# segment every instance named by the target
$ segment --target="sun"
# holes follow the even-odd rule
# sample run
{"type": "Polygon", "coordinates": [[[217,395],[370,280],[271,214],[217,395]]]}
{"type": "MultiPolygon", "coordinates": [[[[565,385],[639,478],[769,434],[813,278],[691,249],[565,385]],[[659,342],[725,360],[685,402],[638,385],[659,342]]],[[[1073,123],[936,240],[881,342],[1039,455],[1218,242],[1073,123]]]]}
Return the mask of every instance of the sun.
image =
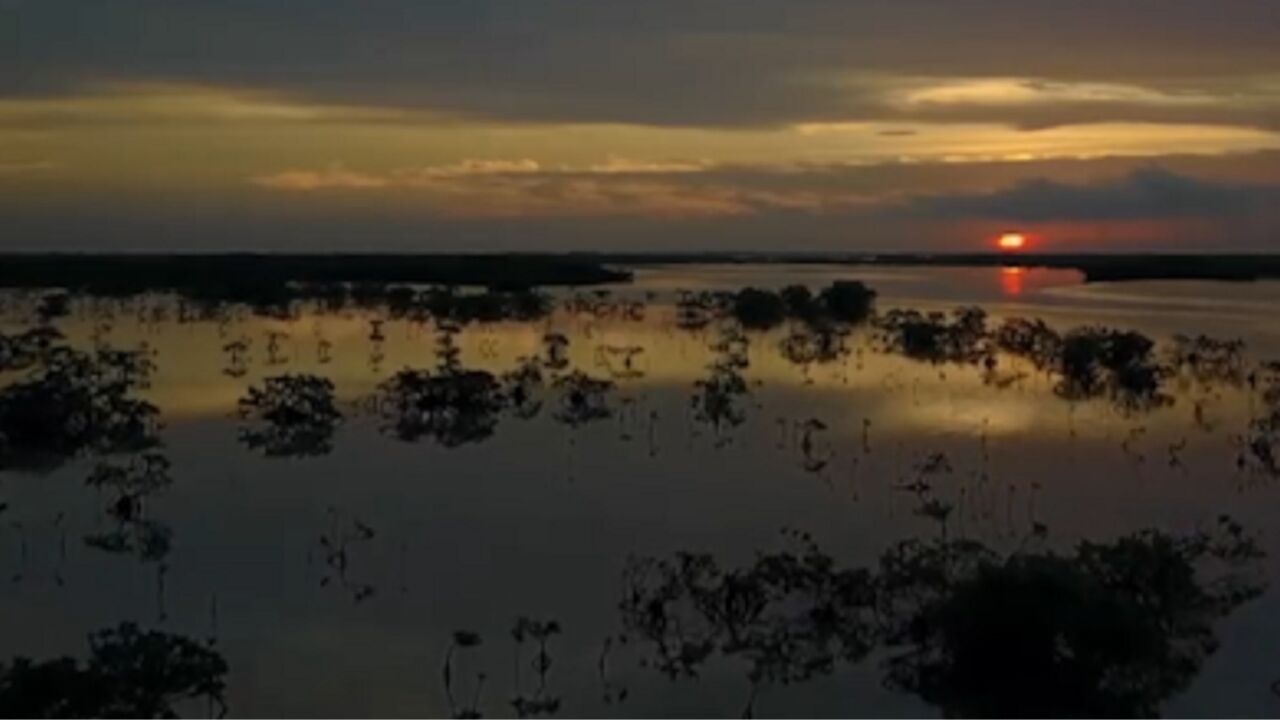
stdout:
{"type": "Polygon", "coordinates": [[[1021,250],[1026,246],[1027,242],[1026,236],[1021,233],[1013,232],[1009,232],[1001,235],[996,243],[1001,250],[1008,251],[1016,251],[1021,250]]]}

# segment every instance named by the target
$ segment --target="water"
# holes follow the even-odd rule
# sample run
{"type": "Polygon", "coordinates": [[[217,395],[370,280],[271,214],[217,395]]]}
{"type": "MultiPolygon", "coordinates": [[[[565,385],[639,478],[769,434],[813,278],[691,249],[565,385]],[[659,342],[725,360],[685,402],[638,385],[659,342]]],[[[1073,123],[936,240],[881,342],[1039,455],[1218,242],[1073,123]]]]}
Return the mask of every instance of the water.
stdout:
{"type": "MultiPolygon", "coordinates": [[[[680,552],[707,553],[723,572],[751,567],[758,555],[803,550],[784,530],[807,532],[837,568],[879,568],[880,558],[903,540],[979,542],[994,555],[1071,559],[1080,540],[1108,543],[1146,528],[1178,537],[1211,530],[1228,514],[1269,554],[1244,565],[1261,593],[1204,615],[1216,650],[1197,657],[1185,679],[1137,682],[1159,711],[1171,715],[1274,715],[1280,596],[1266,584],[1280,550],[1273,524],[1277,488],[1271,473],[1240,453],[1263,402],[1251,384],[1166,378],[1164,405],[1133,410],[1104,398],[1068,402],[1055,391],[1056,380],[1024,359],[1002,357],[994,376],[979,363],[930,364],[884,350],[871,327],[856,328],[831,362],[795,363],[778,351],[793,326],[746,334],[746,393],[708,399],[705,384],[741,341],[724,321],[689,330],[676,324],[678,292],[861,279],[879,291],[877,309],[982,306],[993,325],[1010,316],[1039,317],[1058,330],[1094,323],[1141,331],[1167,351],[1177,333],[1245,339],[1245,364],[1280,357],[1280,327],[1271,320],[1280,284],[1150,283],[1084,286],[1073,272],[989,269],[677,266],[639,269],[635,283],[610,290],[644,307],[641,314],[560,308],[544,320],[465,325],[453,338],[461,367],[505,374],[533,357],[548,381],[530,393],[541,409],[527,420],[509,408],[460,434],[399,440],[372,398],[382,382],[403,368],[436,368],[440,328],[366,309],[298,307],[290,318],[256,316],[243,307],[220,319],[181,322],[172,297],[118,304],[79,298],[56,324],[74,347],[146,348],[157,366],[141,395],[159,408],[172,485],[146,492],[122,519],[117,490],[85,485],[99,458],[90,453],[0,474],[0,591],[5,657],[87,657],[86,634],[126,622],[194,640],[226,661],[224,703],[231,716],[508,715],[541,709],[562,716],[609,715],[915,716],[1004,707],[919,682],[885,680],[911,645],[876,638],[863,653],[814,630],[812,586],[829,571],[804,576],[747,641],[731,642],[692,604],[665,631],[667,639],[712,640],[709,652],[663,666],[660,645],[632,591],[659,592],[656,570],[636,581],[645,560],[674,562],[680,552]],[[341,421],[325,454],[274,458],[241,443],[237,400],[269,376],[311,373],[332,380],[341,421]],[[554,380],[575,370],[613,382],[593,420],[554,380]],[[517,644],[512,631],[520,617],[557,623],[539,673],[537,638],[517,644]],[[168,550],[139,550],[143,519],[170,532],[168,550]],[[114,532],[134,544],[108,552],[84,539],[114,532]],[[563,368],[548,362],[547,335],[567,339],[563,368]],[[831,661],[796,670],[819,644],[831,651],[831,661]],[[458,630],[480,636],[475,647],[456,647],[458,630]],[[705,404],[723,399],[729,406],[713,420],[705,404]]],[[[1111,715],[1143,706],[1113,686],[1134,667],[1157,675],[1159,650],[1089,676],[1111,715]]],[[[1017,661],[960,653],[952,672],[992,678],[1010,703],[1018,697],[1017,661]]],[[[9,297],[6,332],[30,328],[34,300],[9,297]]],[[[218,714],[218,704],[201,698],[173,700],[183,715],[218,714]]],[[[1179,653],[1196,644],[1184,628],[1167,632],[1179,653]]],[[[1080,621],[1115,634],[1103,610],[1080,621]]],[[[773,593],[782,585],[762,575],[738,574],[773,593]]],[[[721,590],[722,575],[707,574],[699,587],[721,590]]],[[[986,605],[958,605],[977,618],[986,605]]]]}

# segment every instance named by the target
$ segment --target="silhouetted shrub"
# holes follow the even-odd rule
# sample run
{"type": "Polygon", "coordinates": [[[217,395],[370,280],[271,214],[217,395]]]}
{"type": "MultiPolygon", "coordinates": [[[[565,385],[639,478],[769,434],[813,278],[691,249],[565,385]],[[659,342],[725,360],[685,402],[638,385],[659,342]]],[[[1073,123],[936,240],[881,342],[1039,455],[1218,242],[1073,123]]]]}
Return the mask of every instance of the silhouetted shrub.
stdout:
{"type": "Polygon", "coordinates": [[[876,293],[861,282],[853,281],[837,281],[815,295],[804,285],[789,286],[776,293],[755,288],[745,288],[732,296],[731,313],[746,330],[769,330],[789,318],[817,327],[834,324],[847,325],[861,324],[872,316],[876,293]]]}
{"type": "Polygon", "coordinates": [[[696,677],[707,660],[716,654],[741,658],[749,663],[751,683],[787,683],[801,681],[833,671],[836,661],[858,662],[875,646],[876,634],[874,581],[868,570],[841,570],[805,536],[798,535],[798,550],[759,555],[753,564],[742,569],[723,570],[711,554],[679,553],[671,560],[630,559],[623,575],[624,593],[621,608],[626,632],[650,643],[655,653],[652,665],[671,677],[696,677]]]}
{"type": "Polygon", "coordinates": [[[986,330],[986,313],[978,308],[971,307],[954,310],[950,317],[940,312],[922,313],[916,310],[893,309],[880,318],[877,324],[884,345],[889,351],[899,353],[911,358],[934,363],[952,362],[957,363],[974,363],[990,357],[991,349],[986,330]]]}
{"type": "Polygon", "coordinates": [[[1223,519],[1216,530],[1179,537],[1146,530],[1110,543],[1082,543],[1071,556],[1021,552],[1002,558],[972,542],[932,543],[908,541],[884,556],[880,583],[888,621],[885,642],[890,648],[906,648],[888,661],[888,685],[914,693],[942,708],[946,716],[1113,717],[1156,717],[1162,701],[1187,687],[1216,646],[1211,623],[1260,593],[1263,585],[1258,572],[1261,550],[1236,524],[1223,519]]]}
{"type": "Polygon", "coordinates": [[[1167,371],[1153,357],[1154,342],[1140,333],[1092,327],[1084,327],[1071,331],[1063,338],[1059,371],[1063,377],[1055,391],[1069,399],[1080,399],[1107,395],[1123,405],[1137,408],[1160,404],[1169,400],[1160,392],[1162,379],[1167,371]]]}
{"type": "Polygon", "coordinates": [[[117,452],[142,449],[155,443],[154,422],[158,408],[129,394],[147,379],[152,368],[150,358],[144,353],[101,349],[92,355],[60,346],[43,351],[29,370],[27,378],[0,389],[0,463],[18,463],[30,461],[60,461],[86,451],[117,452]]]}
{"type": "Polygon", "coordinates": [[[250,387],[246,396],[238,401],[240,418],[255,421],[254,425],[240,428],[240,440],[250,448],[260,450],[269,456],[305,456],[326,454],[332,450],[332,438],[335,430],[342,420],[342,415],[334,403],[334,384],[326,378],[301,374],[270,377],[264,380],[262,387],[250,387]]]}
{"type": "Polygon", "coordinates": [[[55,328],[48,326],[39,326],[15,335],[0,334],[0,371],[18,371],[27,370],[41,361],[55,344],[63,339],[62,333],[55,328]]]}
{"type": "Polygon", "coordinates": [[[856,663],[879,647],[885,654],[886,684],[939,706],[945,716],[1036,717],[1155,716],[1164,700],[1187,687],[1216,647],[1212,623],[1263,592],[1262,550],[1236,523],[1221,517],[1216,528],[1179,537],[1148,529],[1109,543],[1082,542],[1071,555],[1025,548],[1004,556],[972,540],[907,540],[881,555],[876,571],[842,568],[802,533],[797,550],[762,554],[745,567],[724,569],[712,555],[682,552],[669,559],[630,559],[623,573],[624,594],[620,606],[625,631],[652,651],[651,665],[671,677],[696,676],[714,656],[746,660],[750,684],[799,682],[833,672],[839,663],[856,663]]]}
{"type": "Polygon", "coordinates": [[[382,417],[390,423],[384,427],[401,440],[409,441],[430,438],[447,447],[483,440],[491,436],[499,421],[499,413],[506,407],[506,396],[501,385],[491,373],[475,370],[460,370],[436,373],[430,371],[405,369],[379,386],[379,406],[382,417]]]}
{"type": "Polygon", "coordinates": [[[817,318],[820,312],[820,308],[809,288],[803,285],[790,285],[780,290],[780,297],[786,308],[788,316],[804,321],[808,321],[817,318]]]}
{"type": "Polygon", "coordinates": [[[555,380],[553,386],[560,391],[560,401],[553,416],[558,421],[573,427],[612,417],[612,410],[608,403],[608,393],[615,387],[611,381],[593,378],[580,371],[575,371],[555,380]]]}
{"type": "Polygon", "coordinates": [[[734,298],[733,311],[734,316],[746,329],[759,330],[768,330],[782,323],[786,319],[787,306],[779,295],[768,291],[754,288],[745,288],[737,293],[734,298]]]}
{"type": "Polygon", "coordinates": [[[1239,339],[1221,340],[1203,335],[1192,337],[1179,334],[1173,337],[1173,346],[1169,354],[1171,363],[1175,370],[1187,373],[1194,379],[1203,384],[1220,383],[1239,385],[1244,379],[1244,341],[1239,339]]]}
{"type": "Polygon", "coordinates": [[[69,657],[40,662],[20,657],[0,666],[0,717],[127,717],[150,718],[176,717],[174,704],[186,699],[207,698],[222,707],[225,676],[228,670],[225,660],[211,648],[181,636],[155,631],[145,632],[126,622],[115,629],[98,632],[89,637],[90,652],[88,660],[81,662],[69,657]]]}
{"type": "Polygon", "coordinates": [[[826,316],[837,322],[854,325],[863,323],[871,317],[874,309],[874,303],[877,293],[859,281],[841,281],[834,281],[834,283],[820,292],[818,299],[826,316]]]}
{"type": "Polygon", "coordinates": [[[994,332],[994,344],[1002,351],[1028,359],[1037,367],[1043,370],[1056,370],[1062,354],[1062,338],[1043,321],[1018,318],[1011,318],[1004,321],[994,332]]]}

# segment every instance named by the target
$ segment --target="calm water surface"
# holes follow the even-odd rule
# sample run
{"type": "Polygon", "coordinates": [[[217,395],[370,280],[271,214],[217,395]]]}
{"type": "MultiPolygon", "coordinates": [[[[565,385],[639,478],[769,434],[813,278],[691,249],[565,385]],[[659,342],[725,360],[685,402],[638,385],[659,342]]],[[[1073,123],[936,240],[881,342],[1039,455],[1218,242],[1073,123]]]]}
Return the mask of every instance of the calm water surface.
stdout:
{"type": "MultiPolygon", "coordinates": [[[[980,365],[922,362],[879,350],[870,328],[854,329],[844,354],[828,361],[792,362],[779,350],[792,328],[746,334],[746,390],[721,417],[709,418],[698,402],[732,334],[717,321],[695,330],[677,326],[678,292],[862,280],[878,291],[877,309],[981,306],[994,323],[1011,316],[1040,317],[1058,331],[1090,323],[1140,331],[1167,348],[1177,333],[1244,339],[1247,363],[1280,358],[1280,285],[1151,282],[1083,286],[1074,272],[1009,269],[678,266],[642,269],[613,295],[643,302],[643,313],[560,307],[547,320],[466,325],[454,338],[462,367],[505,373],[534,357],[549,378],[577,371],[614,383],[597,417],[566,417],[563,392],[548,384],[534,392],[542,408],[529,418],[504,413],[484,438],[402,440],[391,433],[369,399],[399,369],[438,366],[438,328],[368,310],[297,308],[293,318],[262,318],[243,309],[222,320],[179,322],[172,298],[120,305],[81,299],[56,324],[75,347],[149,348],[157,368],[142,395],[160,408],[172,484],[148,495],[139,513],[168,529],[168,551],[151,553],[96,547],[85,538],[121,530],[113,493],[85,485],[99,458],[80,456],[41,470],[0,472],[0,610],[5,657],[85,656],[87,633],[129,622],[211,644],[227,663],[225,702],[230,715],[391,716],[462,713],[651,716],[899,716],[966,712],[960,699],[890,679],[890,667],[910,644],[883,643],[780,676],[766,671],[774,654],[802,665],[817,644],[815,605],[788,597],[752,639],[717,640],[695,652],[739,600],[690,601],[658,636],[691,640],[679,671],[664,662],[650,605],[635,606],[637,568],[687,552],[709,554],[724,575],[798,546],[783,530],[803,531],[838,568],[877,568],[883,555],[903,541],[975,541],[993,553],[1071,556],[1081,540],[1109,543],[1146,528],[1186,536],[1230,515],[1269,553],[1254,568],[1261,591],[1207,621],[1214,650],[1157,700],[1167,715],[1274,715],[1280,711],[1280,595],[1271,572],[1280,553],[1276,479],[1238,457],[1260,400],[1251,385],[1167,378],[1168,402],[1152,410],[1124,409],[1105,399],[1069,401],[1055,393],[1055,381],[1023,360],[1002,358],[995,378],[980,365]],[[265,377],[306,372],[332,379],[343,416],[327,454],[273,458],[241,443],[237,400],[265,377]],[[557,622],[540,663],[538,639],[512,633],[518,618],[557,622]],[[564,363],[546,363],[548,333],[565,337],[564,363]],[[456,647],[457,631],[479,635],[479,645],[456,647]]],[[[979,653],[960,658],[975,676],[1000,676],[1004,663],[979,653]]],[[[30,327],[30,301],[9,298],[6,331],[30,327]]],[[[218,712],[200,701],[183,701],[183,714],[218,712]]],[[[1005,612],[1033,612],[1015,600],[1005,612]]]]}

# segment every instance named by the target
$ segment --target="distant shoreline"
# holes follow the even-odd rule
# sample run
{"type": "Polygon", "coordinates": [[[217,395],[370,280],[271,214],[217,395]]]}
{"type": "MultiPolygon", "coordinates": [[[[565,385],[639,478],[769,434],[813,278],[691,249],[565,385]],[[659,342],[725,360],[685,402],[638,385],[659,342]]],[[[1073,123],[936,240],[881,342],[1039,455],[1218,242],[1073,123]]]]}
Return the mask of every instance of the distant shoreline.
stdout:
{"type": "Polygon", "coordinates": [[[902,253],[585,253],[495,254],[385,254],[366,253],[304,254],[248,253],[168,254],[67,253],[0,253],[0,288],[55,288],[107,294],[130,294],[159,290],[227,292],[293,283],[408,283],[480,286],[509,289],[558,286],[584,286],[628,282],[632,276],[627,267],[678,264],[807,264],[841,266],[1021,267],[1078,270],[1086,282],[1149,280],[1208,280],[1242,282],[1280,278],[1280,255],[1206,254],[1022,254],[978,253],[956,254],[902,253]]]}
{"type": "Polygon", "coordinates": [[[696,263],[723,264],[806,264],[858,266],[1010,267],[1076,270],[1082,273],[1084,282],[1112,282],[1142,280],[1212,280],[1242,282],[1280,278],[1280,254],[1026,254],[992,253],[729,253],[679,254],[579,254],[574,257],[597,257],[603,261],[625,265],[682,264],[696,263]]]}

